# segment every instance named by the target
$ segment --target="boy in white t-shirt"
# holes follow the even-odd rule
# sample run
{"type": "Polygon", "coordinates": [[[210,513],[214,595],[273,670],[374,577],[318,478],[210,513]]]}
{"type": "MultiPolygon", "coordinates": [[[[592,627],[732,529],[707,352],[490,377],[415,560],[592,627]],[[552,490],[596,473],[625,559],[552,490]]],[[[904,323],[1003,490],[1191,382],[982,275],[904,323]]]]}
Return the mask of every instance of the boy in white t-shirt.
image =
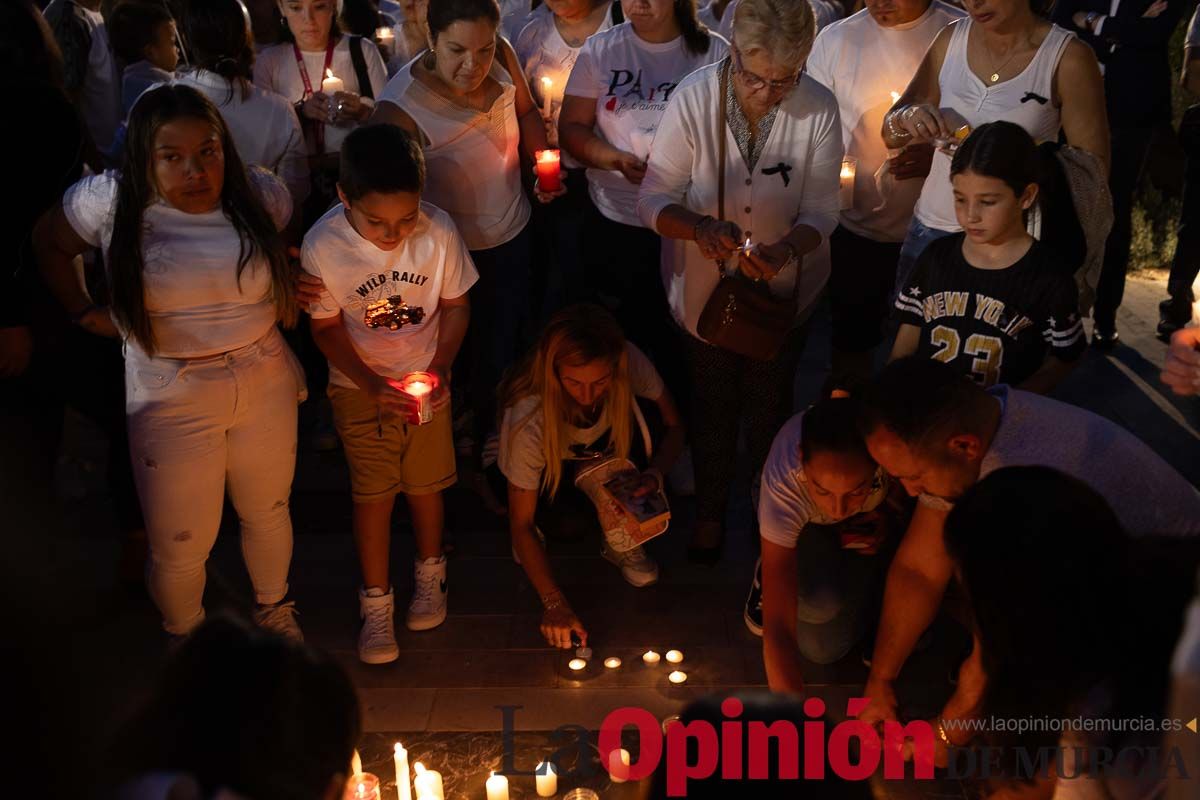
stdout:
{"type": "Polygon", "coordinates": [[[421,149],[399,128],[387,125],[358,128],[348,135],[342,147],[338,193],[342,202],[326,213],[305,236],[301,254],[303,269],[323,281],[320,300],[309,307],[314,339],[330,363],[329,391],[335,425],[344,447],[351,475],[354,534],[364,578],[359,594],[363,625],[358,644],[359,658],[367,663],[387,663],[399,657],[393,623],[394,602],[388,571],[391,515],[396,493],[406,494],[416,537],[415,591],[405,621],[412,631],[440,626],[446,616],[446,562],[442,553],[443,505],[441,491],[456,482],[449,401],[450,368],[466,332],[469,316],[467,292],[479,277],[463,241],[446,212],[421,201],[425,172],[421,149]],[[413,425],[414,402],[395,387],[409,372],[431,372],[435,383],[432,421],[413,425]]]}

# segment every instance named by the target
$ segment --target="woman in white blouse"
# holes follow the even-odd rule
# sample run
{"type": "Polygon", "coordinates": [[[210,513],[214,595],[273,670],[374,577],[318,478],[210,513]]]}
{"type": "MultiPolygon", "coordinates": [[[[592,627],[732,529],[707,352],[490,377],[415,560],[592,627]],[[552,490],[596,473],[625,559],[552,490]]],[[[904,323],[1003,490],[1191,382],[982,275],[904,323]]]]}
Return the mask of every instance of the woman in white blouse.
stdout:
{"type": "Polygon", "coordinates": [[[289,266],[279,234],[291,214],[291,197],[279,178],[260,168],[246,171],[219,111],[191,86],[165,85],[142,94],[131,113],[125,152],[126,171],[85,177],[67,191],[61,203],[46,213],[35,231],[35,248],[47,282],[74,322],[92,333],[123,338],[130,453],[150,546],[149,588],[170,634],[186,635],[204,620],[205,563],[217,535],[227,491],[240,519],[243,556],[256,594],[258,623],[292,638],[301,638],[293,603],[286,601],[292,544],[289,498],[295,462],[297,409],[304,377],[276,325],[294,323],[297,313],[289,266]],[[99,246],[110,273],[111,306],[97,308],[73,267],[73,257],[99,246]]]}
{"type": "Polygon", "coordinates": [[[295,109],[281,95],[253,85],[254,49],[249,17],[239,0],[208,0],[203,3],[188,3],[183,15],[183,33],[189,47],[190,67],[180,75],[179,82],[194,87],[217,106],[229,127],[239,154],[246,164],[257,164],[277,174],[287,185],[292,195],[293,209],[299,209],[309,193],[309,171],[304,138],[295,109]]]}
{"type": "MultiPolygon", "coordinates": [[[[495,0],[441,0],[430,4],[427,18],[431,49],[402,68],[382,91],[372,123],[396,124],[421,143],[428,171],[423,198],[450,214],[469,249],[480,278],[471,291],[472,320],[463,349],[456,375],[468,378],[473,409],[475,454],[481,458],[487,437],[494,433],[496,414],[495,390],[505,369],[515,361],[522,348],[520,337],[530,306],[531,237],[528,230],[531,208],[522,184],[521,151],[532,161],[536,152],[547,148],[544,124],[511,45],[498,34],[501,12],[495,0]]],[[[544,194],[535,187],[534,194],[540,202],[549,202],[562,193],[544,194]]]]}
{"type": "Polygon", "coordinates": [[[366,121],[372,113],[374,101],[387,82],[386,66],[375,44],[359,37],[343,35],[336,20],[337,0],[278,0],[283,22],[281,42],[260,52],[254,66],[254,81],[258,86],[281,95],[294,105],[304,128],[312,175],[312,197],[305,210],[306,221],[317,219],[336,199],[335,185],[341,143],[350,130],[366,121]],[[327,77],[341,82],[324,90],[323,84],[327,77]]]}
{"type": "Polygon", "coordinates": [[[792,384],[803,345],[805,324],[829,275],[827,238],[837,225],[839,168],[843,152],[836,101],[826,88],[800,73],[816,32],[813,14],[806,0],[741,0],[735,10],[730,57],[692,74],[676,88],[659,127],[639,195],[638,210],[643,222],[671,241],[664,244],[662,270],[673,317],[685,330],[685,355],[692,382],[692,450],[696,473],[697,523],[689,552],[696,560],[711,561],[718,558],[741,421],[746,421],[752,473],[760,471],[775,434],[792,412],[792,384]],[[719,261],[767,283],[774,295],[787,297],[799,281],[797,322],[774,361],[756,361],[709,344],[697,333],[698,318],[719,280],[719,261]],[[721,104],[725,107],[727,126],[718,130],[721,104]],[[724,182],[724,215],[717,197],[724,182]],[[721,138],[725,138],[725,163],[720,163],[721,138]]]}

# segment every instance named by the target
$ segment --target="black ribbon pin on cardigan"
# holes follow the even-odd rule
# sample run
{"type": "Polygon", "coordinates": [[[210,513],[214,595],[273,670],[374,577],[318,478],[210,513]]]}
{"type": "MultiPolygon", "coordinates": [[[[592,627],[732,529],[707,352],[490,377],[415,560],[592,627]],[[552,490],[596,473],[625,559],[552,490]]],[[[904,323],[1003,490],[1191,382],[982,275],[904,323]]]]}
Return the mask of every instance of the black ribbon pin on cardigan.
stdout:
{"type": "Polygon", "coordinates": [[[1033,92],[1026,92],[1019,102],[1023,104],[1031,100],[1035,101],[1041,105],[1045,105],[1048,101],[1048,99],[1033,92]]]}
{"type": "Polygon", "coordinates": [[[765,175],[772,175],[779,174],[783,181],[785,188],[790,184],[790,178],[789,174],[793,167],[780,161],[777,165],[771,167],[763,168],[761,172],[765,175]]]}

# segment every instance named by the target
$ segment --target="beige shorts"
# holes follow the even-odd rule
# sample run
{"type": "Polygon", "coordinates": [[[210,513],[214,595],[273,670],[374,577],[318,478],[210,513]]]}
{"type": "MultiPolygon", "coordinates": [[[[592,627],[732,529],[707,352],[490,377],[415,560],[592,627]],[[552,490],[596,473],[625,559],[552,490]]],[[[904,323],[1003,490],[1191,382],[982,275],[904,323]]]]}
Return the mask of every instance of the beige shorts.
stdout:
{"type": "Polygon", "coordinates": [[[329,384],[327,392],[332,404],[335,427],[343,445],[350,472],[353,502],[358,503],[376,502],[401,493],[409,495],[433,494],[456,483],[456,468],[453,444],[451,411],[449,405],[434,413],[432,421],[423,425],[408,425],[395,416],[380,419],[376,403],[363,391],[329,384]]]}

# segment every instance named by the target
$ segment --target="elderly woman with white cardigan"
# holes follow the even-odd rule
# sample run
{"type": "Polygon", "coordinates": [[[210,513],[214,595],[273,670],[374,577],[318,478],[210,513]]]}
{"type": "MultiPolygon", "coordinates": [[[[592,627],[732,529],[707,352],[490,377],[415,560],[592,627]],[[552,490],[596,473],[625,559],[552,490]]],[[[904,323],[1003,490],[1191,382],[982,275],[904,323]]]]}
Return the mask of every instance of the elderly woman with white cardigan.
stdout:
{"type": "Polygon", "coordinates": [[[839,207],[839,170],[843,153],[837,105],[832,93],[800,72],[816,34],[813,13],[807,0],[741,0],[736,7],[729,58],[693,73],[676,88],[657,132],[637,204],[641,220],[664,237],[661,265],[672,314],[684,331],[685,352],[692,383],[692,449],[696,472],[697,522],[688,551],[693,560],[711,562],[718,559],[740,424],[746,420],[752,473],[760,471],[775,434],[792,412],[792,384],[804,342],[807,321],[829,276],[828,237],[836,227],[839,207]],[[700,314],[718,282],[718,260],[753,279],[767,281],[773,295],[788,297],[799,280],[796,321],[776,359],[761,362],[707,343],[696,330],[700,314]],[[724,209],[718,207],[720,173],[724,172],[724,209]],[[727,125],[719,131],[720,104],[725,103],[727,125]],[[725,164],[720,163],[721,137],[725,139],[725,164]]]}

